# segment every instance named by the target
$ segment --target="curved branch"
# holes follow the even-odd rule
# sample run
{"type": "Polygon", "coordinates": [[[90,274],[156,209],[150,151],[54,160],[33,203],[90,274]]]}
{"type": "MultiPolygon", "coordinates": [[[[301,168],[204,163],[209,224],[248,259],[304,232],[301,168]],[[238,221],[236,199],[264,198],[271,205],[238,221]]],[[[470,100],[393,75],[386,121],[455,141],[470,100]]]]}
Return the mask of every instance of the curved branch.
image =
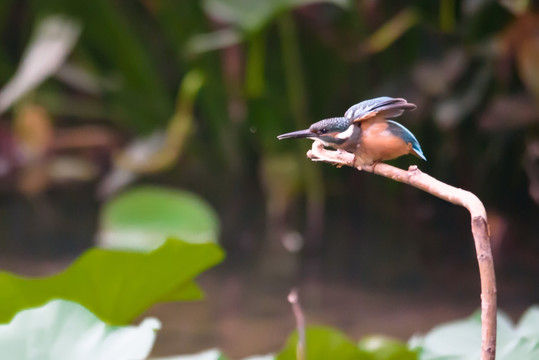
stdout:
{"type": "Polygon", "coordinates": [[[384,163],[379,163],[367,166],[355,164],[355,155],[341,150],[333,151],[325,149],[322,143],[316,140],[307,155],[311,160],[331,163],[339,167],[345,165],[386,177],[396,181],[410,185],[456,205],[464,206],[471,214],[471,227],[475,245],[479,268],[481,284],[481,311],[482,331],[481,360],[494,360],[496,345],[496,320],[497,306],[495,273],[490,243],[489,228],[485,209],[481,201],[471,192],[448,185],[420,171],[415,165],[409,167],[408,171],[403,170],[384,163]]]}

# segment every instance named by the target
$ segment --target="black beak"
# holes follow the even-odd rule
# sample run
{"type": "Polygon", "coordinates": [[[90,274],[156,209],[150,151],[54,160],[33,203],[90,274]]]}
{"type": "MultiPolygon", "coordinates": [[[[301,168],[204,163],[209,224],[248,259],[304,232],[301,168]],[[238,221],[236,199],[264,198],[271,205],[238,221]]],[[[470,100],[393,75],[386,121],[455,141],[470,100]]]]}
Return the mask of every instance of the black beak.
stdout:
{"type": "Polygon", "coordinates": [[[317,137],[315,133],[312,132],[308,129],[304,130],[302,130],[288,133],[277,136],[278,140],[293,138],[302,138],[317,137]]]}

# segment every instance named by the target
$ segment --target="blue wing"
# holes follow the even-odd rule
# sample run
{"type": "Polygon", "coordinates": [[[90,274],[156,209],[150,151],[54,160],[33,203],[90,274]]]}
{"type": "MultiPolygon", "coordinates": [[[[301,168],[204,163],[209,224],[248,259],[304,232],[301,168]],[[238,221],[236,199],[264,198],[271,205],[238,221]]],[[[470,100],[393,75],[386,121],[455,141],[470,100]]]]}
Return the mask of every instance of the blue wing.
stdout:
{"type": "Polygon", "coordinates": [[[373,99],[367,100],[354,105],[347,110],[345,114],[345,117],[354,122],[358,122],[366,120],[375,116],[380,115],[387,119],[400,116],[406,110],[412,110],[416,109],[416,105],[409,103],[404,98],[379,97],[373,99]]]}

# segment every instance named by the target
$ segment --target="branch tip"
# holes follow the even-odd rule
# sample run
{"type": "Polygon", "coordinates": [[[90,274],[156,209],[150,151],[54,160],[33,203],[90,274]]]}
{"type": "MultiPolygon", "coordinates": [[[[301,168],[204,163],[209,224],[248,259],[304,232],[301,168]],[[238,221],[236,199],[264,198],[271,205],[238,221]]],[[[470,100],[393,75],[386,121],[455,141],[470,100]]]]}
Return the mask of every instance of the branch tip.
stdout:
{"type": "Polygon", "coordinates": [[[298,294],[296,289],[294,287],[290,292],[288,296],[288,302],[292,304],[294,304],[298,302],[298,294]]]}

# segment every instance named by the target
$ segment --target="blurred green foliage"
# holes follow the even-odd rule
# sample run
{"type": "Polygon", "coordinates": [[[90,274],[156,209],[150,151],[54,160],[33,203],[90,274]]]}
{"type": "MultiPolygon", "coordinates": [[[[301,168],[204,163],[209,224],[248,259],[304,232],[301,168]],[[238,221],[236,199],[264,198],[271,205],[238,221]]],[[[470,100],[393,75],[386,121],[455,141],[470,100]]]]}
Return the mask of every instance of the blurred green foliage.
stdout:
{"type": "Polygon", "coordinates": [[[0,322],[7,322],[20,310],[41,305],[52,299],[59,298],[77,302],[109,324],[127,324],[156,303],[164,302],[198,300],[204,295],[193,280],[198,274],[219,262],[223,259],[223,253],[219,246],[211,243],[199,244],[192,244],[170,238],[160,248],[148,253],[143,253],[109,250],[95,248],[87,251],[64,271],[53,276],[41,278],[26,278],[6,272],[0,272],[0,283],[3,290],[0,296],[0,322]]]}
{"type": "Polygon", "coordinates": [[[406,344],[400,341],[383,336],[377,335],[371,335],[361,339],[358,344],[359,348],[371,354],[375,360],[418,360],[418,351],[413,350],[406,344]]]}
{"type": "MultiPolygon", "coordinates": [[[[308,326],[305,331],[306,346],[305,359],[327,359],[331,358],[335,359],[374,360],[418,360],[418,354],[415,350],[410,350],[407,344],[382,336],[371,336],[363,338],[357,345],[337,330],[329,327],[319,326],[308,326]]],[[[283,350],[275,356],[275,360],[293,360],[300,357],[296,357],[297,351],[298,337],[296,332],[289,337],[283,350]]]]}
{"type": "MultiPolygon", "coordinates": [[[[67,63],[93,79],[98,91],[91,91],[79,77],[77,85],[64,79],[61,72],[32,93],[30,99],[46,107],[61,125],[74,126],[84,123],[105,123],[132,138],[166,126],[174,110],[174,98],[181,80],[194,69],[206,79],[195,105],[194,129],[183,149],[181,162],[162,176],[164,182],[185,185],[207,196],[225,218],[223,241],[233,253],[259,249],[263,233],[259,222],[267,214],[269,239],[298,229],[307,236],[307,252],[320,254],[375,283],[412,283],[420,272],[418,259],[449,257],[474,261],[467,228],[453,225],[462,222],[463,215],[402,186],[351,171],[308,162],[304,156],[308,142],[277,142],[275,135],[303,127],[319,119],[340,115],[353,103],[380,95],[404,97],[418,105],[418,110],[402,119],[419,140],[429,161],[419,166],[439,179],[477,193],[506,232],[499,233],[503,246],[539,252],[539,245],[530,240],[539,236],[536,225],[539,182],[537,158],[533,149],[537,147],[538,92],[537,11],[532,1],[515,2],[490,0],[344,1],[282,0],[259,2],[232,0],[91,1],[82,3],[69,0],[4,1],[0,6],[0,83],[5,83],[16,68],[32,28],[47,14],[63,14],[81,21],[82,35],[67,63]],[[389,265],[383,274],[379,272],[382,253],[389,265]],[[247,240],[239,244],[239,230],[247,240]],[[275,166],[284,158],[284,169],[275,166]]],[[[403,167],[415,162],[408,156],[393,163],[403,167]]]]}
{"type": "Polygon", "coordinates": [[[130,189],[119,196],[106,203],[101,213],[101,227],[99,237],[100,246],[108,248],[123,249],[135,249],[148,250],[157,248],[164,242],[167,237],[175,237],[191,243],[216,243],[218,238],[219,224],[217,217],[214,211],[204,200],[189,192],[151,186],[130,189]]]}
{"type": "Polygon", "coordinates": [[[297,348],[298,344],[298,338],[297,333],[292,334],[289,338],[283,350],[276,356],[276,360],[293,360],[298,358],[302,358],[317,360],[333,358],[347,360],[374,360],[375,358],[367,352],[359,349],[357,345],[349,339],[345,335],[334,329],[321,326],[315,326],[305,329],[305,348],[301,357],[297,348]]]}

